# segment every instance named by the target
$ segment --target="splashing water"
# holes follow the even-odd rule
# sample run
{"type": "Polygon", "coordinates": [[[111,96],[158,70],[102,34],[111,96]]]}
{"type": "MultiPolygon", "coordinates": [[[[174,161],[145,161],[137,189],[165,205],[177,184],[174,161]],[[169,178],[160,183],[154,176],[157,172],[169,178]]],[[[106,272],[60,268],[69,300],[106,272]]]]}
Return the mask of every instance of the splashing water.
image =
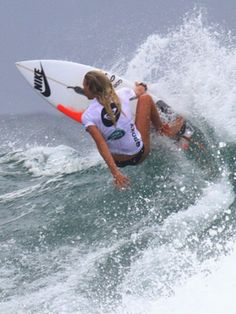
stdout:
{"type": "Polygon", "coordinates": [[[173,30],[165,36],[157,35],[159,34],[150,35],[145,42],[139,48],[135,56],[129,63],[125,76],[132,80],[146,81],[149,83],[156,83],[150,86],[150,91],[167,101],[176,110],[195,122],[197,125],[202,126],[199,120],[206,120],[208,125],[212,127],[221,140],[225,140],[231,142],[235,142],[236,128],[236,109],[235,105],[236,101],[236,47],[233,41],[231,33],[225,33],[216,26],[209,26],[204,23],[202,13],[195,14],[192,16],[188,16],[184,19],[184,23],[177,30],[173,30]]]}

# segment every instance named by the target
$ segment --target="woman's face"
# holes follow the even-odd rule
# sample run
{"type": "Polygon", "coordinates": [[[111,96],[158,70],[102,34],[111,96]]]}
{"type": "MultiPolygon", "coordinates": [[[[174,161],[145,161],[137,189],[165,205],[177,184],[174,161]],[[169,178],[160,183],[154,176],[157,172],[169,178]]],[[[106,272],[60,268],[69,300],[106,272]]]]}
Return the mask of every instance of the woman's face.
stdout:
{"type": "Polygon", "coordinates": [[[86,79],[84,79],[83,83],[83,87],[84,95],[89,99],[93,99],[95,98],[95,94],[94,93],[90,91],[88,83],[87,84],[86,79]]]}

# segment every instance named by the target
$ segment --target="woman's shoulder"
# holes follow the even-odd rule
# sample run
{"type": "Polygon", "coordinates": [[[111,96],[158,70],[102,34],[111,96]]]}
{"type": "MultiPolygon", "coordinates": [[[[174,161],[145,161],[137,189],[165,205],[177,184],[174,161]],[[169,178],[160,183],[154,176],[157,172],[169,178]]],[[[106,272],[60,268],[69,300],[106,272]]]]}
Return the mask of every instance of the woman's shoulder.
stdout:
{"type": "Polygon", "coordinates": [[[93,99],[89,104],[86,110],[84,111],[96,111],[97,109],[98,107],[98,109],[101,108],[101,104],[96,100],[98,99],[93,99]]]}
{"type": "Polygon", "coordinates": [[[97,119],[99,108],[101,106],[98,102],[98,101],[94,99],[89,105],[85,111],[83,113],[82,118],[82,122],[85,126],[88,122],[93,122],[95,123],[97,119]]]}

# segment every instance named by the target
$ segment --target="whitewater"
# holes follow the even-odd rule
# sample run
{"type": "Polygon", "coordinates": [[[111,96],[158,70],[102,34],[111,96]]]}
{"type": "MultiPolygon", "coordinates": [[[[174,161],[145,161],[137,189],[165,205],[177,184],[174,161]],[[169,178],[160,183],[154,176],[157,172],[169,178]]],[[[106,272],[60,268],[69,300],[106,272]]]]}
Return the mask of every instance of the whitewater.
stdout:
{"type": "Polygon", "coordinates": [[[204,144],[203,149],[194,144],[188,152],[182,151],[170,140],[158,137],[153,138],[151,156],[138,167],[125,169],[124,173],[131,178],[132,188],[125,191],[116,190],[106,166],[98,153],[94,144],[80,125],[61,115],[41,113],[28,115],[0,116],[1,129],[0,178],[0,313],[16,313],[147,314],[188,314],[235,313],[236,271],[236,199],[236,50],[235,39],[232,33],[224,30],[218,25],[211,25],[201,12],[187,14],[179,26],[170,30],[166,35],[150,34],[134,53],[132,58],[120,58],[109,70],[130,80],[147,82],[151,92],[169,104],[180,114],[186,117],[196,129],[196,140],[204,144]]]}

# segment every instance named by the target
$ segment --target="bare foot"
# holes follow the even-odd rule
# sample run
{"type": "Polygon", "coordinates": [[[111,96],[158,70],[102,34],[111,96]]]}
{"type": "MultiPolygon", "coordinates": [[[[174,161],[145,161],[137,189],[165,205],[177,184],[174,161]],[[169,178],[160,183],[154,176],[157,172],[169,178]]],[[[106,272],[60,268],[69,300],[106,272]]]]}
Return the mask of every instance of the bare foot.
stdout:
{"type": "Polygon", "coordinates": [[[176,136],[181,129],[184,123],[185,123],[185,119],[182,117],[177,117],[175,121],[169,124],[163,126],[163,134],[171,138],[176,136]]]}

